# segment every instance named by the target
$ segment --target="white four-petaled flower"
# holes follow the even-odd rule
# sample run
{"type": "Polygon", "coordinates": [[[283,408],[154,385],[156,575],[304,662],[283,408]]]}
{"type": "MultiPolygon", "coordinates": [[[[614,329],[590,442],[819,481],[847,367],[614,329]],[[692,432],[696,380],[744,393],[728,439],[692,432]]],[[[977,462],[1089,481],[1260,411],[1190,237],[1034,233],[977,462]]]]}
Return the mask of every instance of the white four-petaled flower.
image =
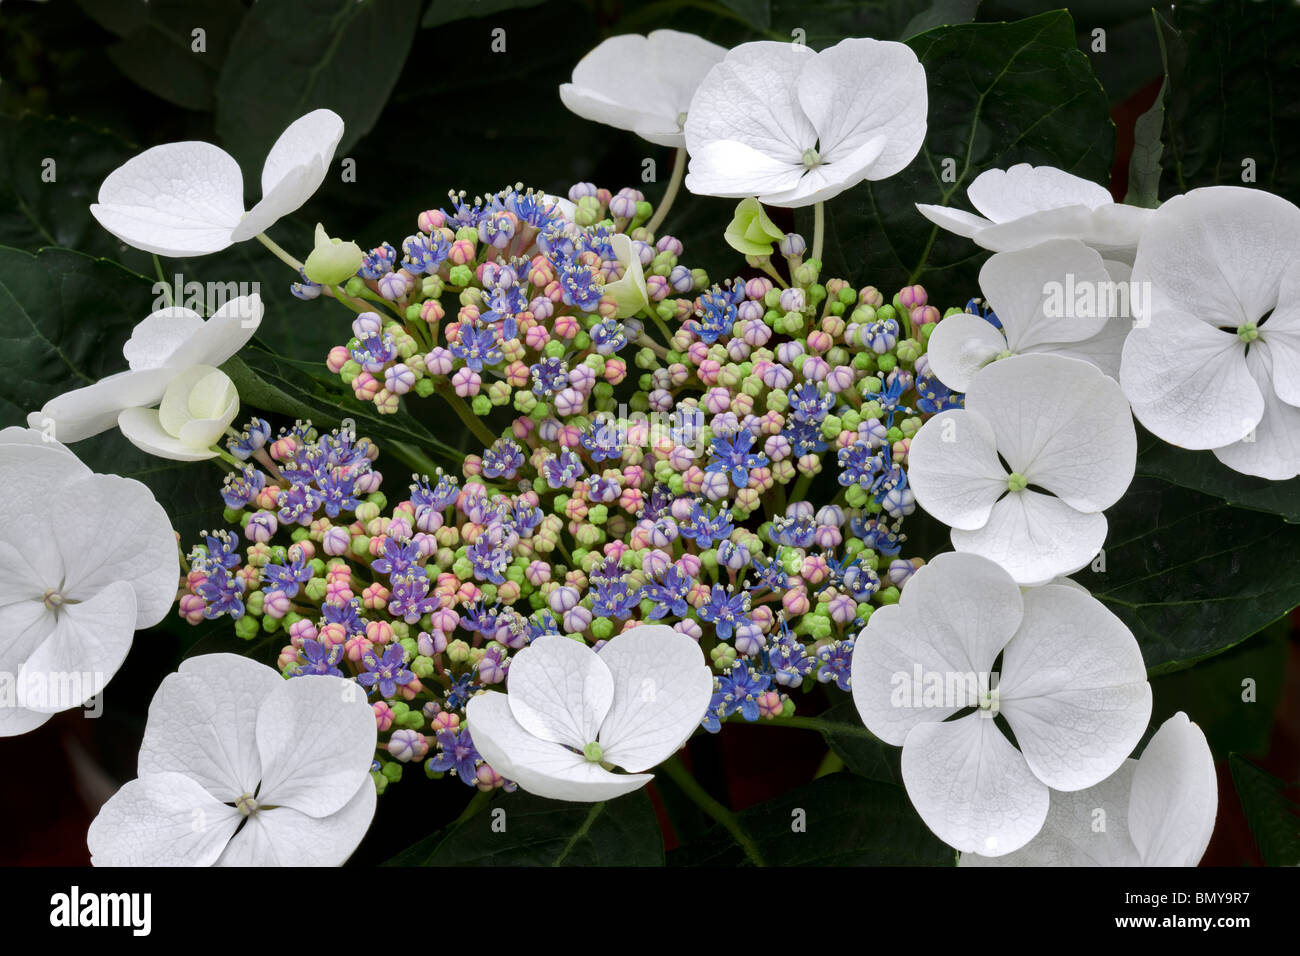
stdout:
{"type": "Polygon", "coordinates": [[[105,377],[94,384],[59,395],[28,416],[29,426],[39,429],[53,428],[53,436],[64,443],[76,442],[118,425],[126,436],[145,451],[176,460],[202,460],[216,456],[209,448],[237,412],[237,397],[232,411],[229,379],[214,369],[243,348],[260,323],[265,308],[257,293],[229,301],[207,320],[187,308],[173,307],[153,313],[138,324],[122,349],[130,370],[105,377]],[[188,423],[187,442],[165,429],[169,422],[178,428],[188,423]],[[148,408],[162,402],[166,405],[167,423],[148,408]],[[164,403],[170,388],[171,400],[164,403]]]}
{"type": "Polygon", "coordinates": [[[12,427],[0,431],[0,482],[6,490],[0,505],[0,737],[24,733],[45,723],[52,714],[79,706],[96,695],[118,670],[130,649],[135,631],[159,623],[173,602],[180,573],[175,536],[167,516],[147,487],[132,479],[94,473],[67,449],[31,430],[12,427]]]}
{"type": "Polygon", "coordinates": [[[1145,747],[1139,759],[1127,759],[1114,774],[1093,787],[1073,792],[1052,791],[1048,816],[1039,834],[1021,849],[998,859],[963,853],[959,864],[966,866],[1196,866],[1207,848],[1217,815],[1217,784],[1212,754],[1200,728],[1181,711],[1164,722],[1145,747]]]}
{"type": "Polygon", "coordinates": [[[530,793],[554,799],[589,802],[611,799],[642,787],[653,775],[640,772],[656,766],[680,748],[701,722],[712,696],[713,678],[696,641],[664,625],[639,625],[612,638],[598,652],[581,643],[559,635],[541,636],[515,655],[508,672],[508,693],[483,692],[470,700],[466,712],[469,730],[478,752],[492,768],[530,793]],[[602,765],[615,765],[630,772],[616,775],[602,765]]]}
{"type": "Polygon", "coordinates": [[[993,169],[981,173],[966,190],[969,201],[983,216],[939,205],[917,203],[917,209],[930,221],[950,232],[970,239],[983,248],[996,252],[1028,248],[1049,239],[1076,238],[1110,258],[1130,263],[1141,235],[1153,212],[1149,209],[1116,203],[1107,189],[1093,182],[1052,167],[1018,164],[1005,170],[993,169]]]}
{"type": "Polygon", "coordinates": [[[211,254],[266,231],[280,218],[300,208],[320,186],[343,133],[342,118],[328,109],[318,109],[295,120],[281,135],[266,156],[261,179],[263,198],[245,213],[243,179],[239,165],[231,155],[213,144],[197,141],[166,144],[148,149],[111,173],[101,185],[97,202],[90,210],[103,227],[127,245],[160,255],[178,257],[211,254]]]}
{"type": "Polygon", "coordinates": [[[1001,330],[982,317],[963,313],[945,317],[934,328],[926,347],[931,371],[948,389],[965,392],[977,371],[994,360],[1016,354],[1043,352],[1068,356],[1091,362],[1112,378],[1118,378],[1122,345],[1133,324],[1129,267],[1119,262],[1105,262],[1098,253],[1077,240],[1050,240],[1028,249],[995,254],[982,267],[979,279],[981,291],[1001,324],[1001,330]]]}
{"type": "Polygon", "coordinates": [[[920,508],[950,527],[953,547],[997,561],[1022,585],[1040,584],[1082,568],[1100,552],[1108,526],[1103,511],[1120,499],[1135,475],[1136,435],[1128,405],[1116,382],[1085,361],[1057,355],[1031,354],[1002,359],[980,370],[969,384],[964,408],[945,411],[926,422],[913,438],[908,455],[908,478],[920,508]]]}
{"type": "Polygon", "coordinates": [[[163,681],[152,702],[139,757],[138,778],[124,785],[101,809],[87,836],[95,866],[340,865],[351,855],[369,827],[376,807],[376,788],[370,776],[376,742],[375,716],[357,683],[332,676],[310,675],[286,680],[272,668],[237,655],[219,654],[191,658],[163,681]]]}
{"type": "Polygon", "coordinates": [[[726,55],[726,49],[692,34],[659,29],[646,36],[631,34],[608,38],[588,53],[573,70],[572,82],[559,86],[560,97],[566,107],[583,118],[635,133],[647,141],[663,146],[682,147],[685,143],[682,126],[697,88],[708,71],[726,55]]]}
{"type": "Polygon", "coordinates": [[[686,144],[691,158],[685,187],[698,194],[737,198],[754,196],[768,206],[799,207],[826,200],[865,180],[882,180],[903,170],[918,153],[926,135],[927,93],[925,70],[906,44],[851,37],[819,53],[801,44],[761,41],[739,45],[708,73],[694,97],[685,125],[686,144]]]}
{"type": "Polygon", "coordinates": [[[1151,713],[1151,692],[1139,646],[1123,622],[1081,588],[1056,583],[1023,591],[1003,569],[976,554],[944,553],[914,573],[898,604],[879,607],[855,642],[851,667],[853,699],[867,728],[887,743],[902,746],[902,777],[910,799],[927,826],[944,841],[961,851],[997,856],[1022,848],[1038,833],[1048,815],[1049,789],[1073,791],[1093,786],[1113,774],[1139,742],[1151,713]],[[1016,737],[1014,746],[992,718],[1003,716],[1016,737]],[[1002,661],[998,679],[990,673],[1000,654],[1002,661]]]}
{"type": "Polygon", "coordinates": [[[1158,210],[1139,247],[1132,279],[1151,287],[1150,323],[1134,329],[1124,344],[1120,382],[1139,422],[1163,440],[1189,449],[1212,449],[1218,459],[1239,472],[1277,481],[1300,475],[1300,209],[1278,196],[1253,189],[1226,186],[1197,189],[1168,201],[1158,210]]]}

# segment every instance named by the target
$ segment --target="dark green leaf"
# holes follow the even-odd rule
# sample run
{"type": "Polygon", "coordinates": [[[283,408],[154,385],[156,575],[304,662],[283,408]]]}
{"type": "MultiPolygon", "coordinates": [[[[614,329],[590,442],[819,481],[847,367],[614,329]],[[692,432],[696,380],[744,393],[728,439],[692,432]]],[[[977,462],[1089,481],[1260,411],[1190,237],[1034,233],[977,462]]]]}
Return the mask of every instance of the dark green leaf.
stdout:
{"type": "MultiPolygon", "coordinates": [[[[882,866],[955,866],[956,852],[941,842],[925,826],[912,807],[903,788],[841,772],[821,777],[776,799],[738,813],[739,825],[755,840],[765,863],[770,866],[818,866],[841,865],[882,866]]],[[[721,826],[715,828],[700,842],[674,852],[669,861],[675,865],[740,866],[748,864],[743,851],[721,826]]]]}
{"type": "Polygon", "coordinates": [[[756,30],[766,30],[772,25],[772,0],[722,0],[723,4],[735,13],[756,30]]]}
{"type": "Polygon", "coordinates": [[[1300,866],[1300,802],[1287,794],[1287,790],[1295,791],[1295,784],[1289,785],[1251,764],[1235,753],[1229,758],[1229,765],[1249,826],[1266,864],[1270,866],[1300,866]]]}
{"type": "Polygon", "coordinates": [[[1163,150],[1162,138],[1164,126],[1164,100],[1168,86],[1167,78],[1162,84],[1156,99],[1152,106],[1136,120],[1134,130],[1135,141],[1129,167],[1129,184],[1124,203],[1149,208],[1159,207],[1160,160],[1163,150]]]}
{"type": "Polygon", "coordinates": [[[417,843],[389,861],[389,865],[416,866],[661,866],[664,861],[663,842],[654,811],[644,789],[610,801],[591,804],[548,800],[522,792],[501,795],[490,805],[459,825],[453,825],[417,843]]]}
{"type": "Polygon", "coordinates": [[[824,725],[821,732],[827,743],[853,773],[877,781],[898,785],[902,782],[900,764],[901,748],[891,746],[878,739],[865,728],[852,700],[845,700],[834,705],[817,717],[824,725]]]}
{"type": "Polygon", "coordinates": [[[1140,645],[1151,676],[1179,669],[1238,644],[1300,604],[1300,583],[1291,564],[1277,559],[1300,548],[1300,527],[1261,513],[1233,508],[1211,497],[1153,479],[1137,478],[1121,501],[1107,512],[1110,528],[1102,557],[1075,578],[1130,626],[1140,645]]]}
{"type": "Polygon", "coordinates": [[[1216,0],[1212,2],[1181,2],[1159,15],[1170,86],[1166,102],[1166,147],[1163,155],[1165,196],[1212,184],[1254,185],[1294,199],[1300,189],[1300,177],[1289,135],[1300,123],[1300,77],[1295,52],[1300,45],[1300,6],[1274,0],[1216,0]],[[1253,169],[1253,180],[1242,178],[1249,167],[1253,169]]]}
{"type": "Polygon", "coordinates": [[[1218,461],[1210,451],[1191,451],[1170,445],[1143,431],[1140,435],[1137,474],[1158,479],[1219,498],[1236,507],[1279,515],[1289,522],[1300,522],[1300,477],[1284,481],[1272,481],[1239,473],[1218,461]]]}
{"type": "MultiPolygon", "coordinates": [[[[932,226],[913,208],[916,202],[966,208],[965,189],[981,171],[1023,163],[1054,166],[1095,182],[1107,183],[1115,139],[1107,99],[1076,43],[1074,25],[1068,12],[1061,10],[1012,23],[977,23],[935,28],[907,41],[926,68],[929,102],[928,132],[920,154],[904,171],[883,181],[865,183],[827,203],[825,274],[892,289],[917,280],[940,290],[939,306],[963,302],[976,291],[979,266],[986,254],[969,241],[932,226]]],[[[805,214],[801,232],[811,235],[805,214]]]]}
{"type": "Polygon", "coordinates": [[[269,148],[291,122],[315,108],[331,108],[342,117],[347,127],[338,150],[340,157],[372,127],[394,87],[412,41],[420,8],[419,0],[261,0],[247,13],[234,37],[216,88],[216,129],[228,149],[247,170],[260,169],[269,148]]]}
{"type": "Polygon", "coordinates": [[[467,18],[480,18],[517,9],[537,6],[544,0],[432,0],[421,22],[421,26],[425,28],[435,27],[467,18]]]}
{"type": "Polygon", "coordinates": [[[784,38],[795,36],[795,30],[802,31],[804,42],[815,49],[822,49],[849,37],[869,37],[885,40],[904,40],[937,26],[971,22],[979,6],[979,0],[935,0],[928,4],[919,4],[911,0],[812,0],[770,0],[772,31],[784,38]]]}
{"type": "MultiPolygon", "coordinates": [[[[134,149],[114,135],[75,120],[30,116],[19,119],[0,117],[0,244],[32,250],[42,246],[60,246],[93,255],[111,256],[126,261],[121,254],[128,249],[94,220],[89,211],[104,178],[133,154],[134,149]]],[[[149,254],[129,249],[129,264],[137,270],[151,268],[149,254]]]]}

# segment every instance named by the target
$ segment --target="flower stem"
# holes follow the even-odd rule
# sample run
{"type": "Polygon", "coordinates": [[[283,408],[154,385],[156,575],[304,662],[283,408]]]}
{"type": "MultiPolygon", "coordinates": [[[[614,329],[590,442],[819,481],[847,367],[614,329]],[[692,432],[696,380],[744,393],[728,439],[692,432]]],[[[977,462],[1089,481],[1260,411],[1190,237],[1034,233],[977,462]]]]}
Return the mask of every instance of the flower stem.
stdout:
{"type": "Polygon", "coordinates": [[[483,443],[485,448],[491,446],[498,438],[483,423],[481,419],[475,416],[450,386],[445,383],[437,388],[437,392],[445,399],[462,422],[477,439],[483,443]]]}
{"type": "Polygon", "coordinates": [[[762,867],[766,865],[758,848],[751,837],[743,830],[736,815],[708,794],[689,772],[676,756],[672,756],[662,766],[668,777],[695,803],[709,816],[725,828],[742,848],[749,859],[755,866],[762,867]]]}
{"type": "Polygon", "coordinates": [[[259,233],[255,237],[278,258],[299,273],[303,264],[288,253],[264,233],[259,233]]]}
{"type": "Polygon", "coordinates": [[[384,448],[404,464],[416,472],[431,476],[436,474],[439,466],[436,462],[417,447],[408,443],[395,441],[390,441],[385,444],[384,448]]]}
{"type": "Polygon", "coordinates": [[[679,190],[686,170],[686,151],[685,147],[679,147],[675,152],[673,166],[669,182],[663,198],[651,218],[646,224],[647,231],[653,234],[665,218],[672,205],[679,190]]]}
{"type": "Polygon", "coordinates": [[[822,256],[825,224],[825,211],[823,202],[817,202],[814,206],[814,231],[811,258],[820,261],[822,256]]]}
{"type": "Polygon", "coordinates": [[[153,254],[152,259],[159,282],[163,287],[164,294],[169,307],[174,307],[178,304],[175,302],[171,286],[164,277],[160,259],[157,254],[153,254]]]}

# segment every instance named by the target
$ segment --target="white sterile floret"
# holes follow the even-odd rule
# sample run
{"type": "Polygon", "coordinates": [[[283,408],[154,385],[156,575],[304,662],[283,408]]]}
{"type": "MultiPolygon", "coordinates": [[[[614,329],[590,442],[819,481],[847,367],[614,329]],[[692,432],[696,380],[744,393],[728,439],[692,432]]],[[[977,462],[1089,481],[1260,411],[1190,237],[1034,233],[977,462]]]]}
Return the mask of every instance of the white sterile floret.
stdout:
{"type": "Polygon", "coordinates": [[[934,327],[926,348],[932,373],[949,389],[964,392],[979,369],[1000,358],[1034,352],[1057,354],[1089,361],[1112,378],[1118,378],[1122,345],[1144,305],[1128,281],[1131,269],[1122,263],[1104,261],[1100,255],[1076,239],[1051,240],[1026,250],[994,254],[982,267],[979,280],[984,299],[996,314],[1001,330],[983,317],[964,313],[947,316],[934,327]]]}
{"type": "Polygon", "coordinates": [[[999,360],[977,372],[970,384],[963,409],[946,410],[925,423],[910,442],[908,476],[919,506],[951,529],[953,547],[997,561],[1022,585],[1040,584],[1083,568],[1101,551],[1108,525],[1102,512],[1118,501],[1130,485],[1136,466],[1136,433],[1128,406],[1116,382],[1085,361],[1056,355],[1030,354],[999,360]]]}
{"type": "Polygon", "coordinates": [[[700,81],[726,55],[726,49],[692,34],[671,30],[656,30],[645,36],[630,34],[608,38],[588,53],[574,68],[571,82],[559,86],[561,100],[569,110],[583,118],[632,132],[657,145],[680,147],[686,145],[682,125],[700,81]]]}
{"type": "Polygon", "coordinates": [[[1227,186],[1198,189],[1168,201],[1156,214],[1139,247],[1133,273],[1133,281],[1151,286],[1150,324],[1135,329],[1124,344],[1120,382],[1139,422],[1163,440],[1188,449],[1212,449],[1216,457],[1237,472],[1280,481],[1300,474],[1300,209],[1286,200],[1261,190],[1227,186]]]}
{"type": "Polygon", "coordinates": [[[1093,787],[1073,792],[1052,791],[1048,816],[1039,834],[1023,848],[998,859],[963,853],[961,866],[1195,866],[1203,856],[1212,834],[1217,813],[1218,791],[1212,754],[1201,729],[1181,711],[1162,723],[1138,759],[1129,759],[1110,777],[1093,787]]]}
{"type": "Polygon", "coordinates": [[[239,410],[229,378],[215,369],[234,355],[253,337],[265,310],[257,293],[230,300],[206,320],[189,309],[177,307],[157,311],[138,323],[122,350],[130,369],[104,378],[91,385],[59,395],[28,416],[28,424],[35,429],[50,430],[60,442],[77,442],[118,425],[139,448],[164,457],[182,460],[202,460],[217,455],[208,448],[239,410]],[[146,411],[169,397],[168,416],[178,430],[185,421],[224,420],[220,428],[196,427],[188,432],[194,441],[187,442],[158,424],[159,412],[146,411]]]}
{"type": "Polygon", "coordinates": [[[190,658],[163,681],[151,704],[135,780],[126,784],[105,804],[90,827],[87,841],[96,866],[337,866],[346,861],[366,833],[376,809],[376,788],[370,776],[377,736],[374,713],[356,682],[321,674],[284,679],[276,670],[238,655],[218,654],[190,658]]]}
{"type": "Polygon", "coordinates": [[[130,246],[163,256],[178,257],[211,254],[264,232],[279,219],[301,207],[319,189],[343,132],[343,120],[329,109],[318,109],[295,120],[280,136],[267,155],[261,178],[263,199],[245,213],[243,179],[239,165],[231,155],[213,144],[195,141],[166,144],[148,149],[111,173],[101,185],[97,202],[89,208],[102,227],[130,246]]]}
{"type": "Polygon", "coordinates": [[[756,197],[765,205],[799,207],[826,200],[865,180],[880,180],[898,173],[915,158],[926,136],[927,94],[925,70],[909,47],[897,42],[852,37],[818,53],[801,44],[764,41],[743,44],[731,50],[700,84],[685,124],[686,145],[691,157],[685,187],[698,194],[735,198],[756,197]]]}
{"type": "Polygon", "coordinates": [[[617,634],[598,651],[563,636],[542,636],[515,655],[509,670],[507,693],[486,692],[471,699],[466,710],[469,731],[480,754],[492,768],[527,791],[547,798],[585,802],[608,800],[644,786],[653,776],[642,772],[657,765],[677,751],[700,724],[712,696],[713,677],[695,640],[665,625],[646,625],[617,634]],[[630,773],[614,774],[606,766],[617,766],[630,773]]]}
{"type": "Polygon", "coordinates": [[[99,693],[125,660],[136,630],[159,623],[173,603],[180,571],[175,536],[168,517],[147,487],[135,480],[92,472],[67,449],[32,430],[11,427],[0,431],[0,480],[7,491],[0,505],[0,680],[0,737],[24,733],[45,723],[55,713],[80,706],[99,693]]]}
{"type": "Polygon", "coordinates": [[[967,197],[982,216],[940,205],[917,204],[917,208],[928,220],[953,233],[973,240],[978,246],[996,252],[1024,249],[1052,239],[1074,237],[1111,259],[1130,262],[1153,210],[1115,203],[1107,188],[1053,167],[1018,164],[1005,170],[993,169],[980,174],[967,189],[967,197]]]}
{"type": "Polygon", "coordinates": [[[887,743],[902,747],[902,782],[919,815],[935,834],[959,851],[999,856],[1024,847],[1042,828],[1049,810],[1049,790],[1073,791],[1091,787],[1113,774],[1140,740],[1151,714],[1151,692],[1139,646],[1128,628],[1099,602],[1078,588],[1053,584],[1023,591],[1007,573],[988,560],[971,554],[945,553],[919,569],[909,581],[898,604],[879,607],[855,642],[851,667],[853,700],[867,728],[887,743]],[[1013,745],[994,718],[1004,717],[1017,742],[1013,745]],[[1001,675],[991,671],[1001,654],[1001,675]]]}

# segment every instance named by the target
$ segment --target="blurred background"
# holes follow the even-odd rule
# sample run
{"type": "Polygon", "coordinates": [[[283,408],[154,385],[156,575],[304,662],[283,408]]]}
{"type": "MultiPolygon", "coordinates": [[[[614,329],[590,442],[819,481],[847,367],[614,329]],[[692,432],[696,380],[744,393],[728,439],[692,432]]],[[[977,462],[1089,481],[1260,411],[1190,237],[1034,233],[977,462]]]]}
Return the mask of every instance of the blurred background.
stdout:
{"type": "MultiPolygon", "coordinates": [[[[28,254],[49,246],[114,260],[137,274],[155,276],[152,257],[122,246],[87,213],[104,176],[134,154],[159,143],[196,139],[219,143],[239,160],[252,194],[266,150],[290,120],[321,105],[342,113],[348,128],[336,156],[355,160],[355,183],[332,176],[310,204],[275,227],[272,235],[292,252],[306,249],[315,222],[366,247],[408,235],[420,210],[444,204],[449,188],[485,193],[519,181],[562,195],[576,181],[644,188],[653,201],[660,187],[640,181],[645,158],[668,174],[672,152],[568,114],[556,93],[578,60],[604,36],[672,27],[731,45],[752,39],[789,39],[799,29],[814,48],[850,35],[909,40],[946,24],[1010,22],[1058,9],[1024,0],[867,0],[652,0],[648,2],[499,0],[68,0],[5,0],[0,11],[0,246],[28,254]],[[57,189],[42,178],[43,161],[57,159],[57,189]]],[[[1163,144],[1156,181],[1143,186],[1163,198],[1199,185],[1241,181],[1244,157],[1254,160],[1256,183],[1296,202],[1300,97],[1300,8],[1269,0],[1151,6],[1149,0],[1095,0],[1069,6],[1073,48],[1034,67],[1096,76],[1096,125],[1077,128],[1077,171],[1108,183],[1117,201],[1128,195],[1134,153],[1152,148],[1137,120],[1153,116],[1163,144]]],[[[1205,663],[1154,678],[1155,724],[1182,709],[1205,729],[1219,765],[1220,819],[1204,865],[1254,865],[1300,851],[1294,784],[1300,777],[1300,619],[1287,616],[1205,663]],[[1234,782],[1234,768],[1259,808],[1246,813],[1234,782]],[[1245,679],[1254,680],[1255,700],[1242,700],[1245,679]]],[[[194,629],[174,619],[137,637],[131,656],[106,693],[101,718],[67,712],[25,737],[0,740],[0,814],[14,822],[0,846],[0,864],[86,864],[85,831],[101,802],[131,777],[152,690],[187,654],[242,647],[214,621],[194,629]]],[[[0,425],[16,424],[59,389],[36,331],[16,319],[29,296],[61,297],[61,315],[83,339],[88,368],[97,376],[109,372],[130,325],[97,325],[106,302],[123,295],[123,277],[102,265],[78,266],[79,283],[63,283],[67,258],[23,259],[0,251],[0,425]]],[[[705,789],[737,811],[757,805],[836,767],[822,739],[806,731],[728,725],[720,736],[697,736],[688,758],[705,789]]],[[[166,265],[189,278],[261,282],[268,309],[259,338],[270,354],[321,355],[340,337],[328,314],[291,298],[285,268],[253,243],[203,259],[166,265]]],[[[855,234],[862,209],[891,206],[904,216],[914,200],[906,174],[888,190],[863,186],[831,215],[830,236],[843,235],[836,273],[892,290],[911,278],[882,213],[870,235],[855,234]]],[[[380,863],[459,812],[471,791],[453,782],[412,779],[390,789],[354,863],[380,863]]],[[[77,446],[89,463],[167,488],[169,510],[188,544],[213,516],[217,469],[196,479],[138,454],[114,433],[77,446]]],[[[737,258],[718,238],[733,203],[684,196],[667,224],[686,245],[686,261],[718,278],[735,273],[737,258]]],[[[978,293],[974,279],[983,256],[963,240],[943,237],[920,279],[949,306],[978,293]]],[[[670,849],[705,828],[662,775],[652,793],[670,849]]],[[[931,87],[931,134],[941,136],[962,119],[962,103],[945,101],[931,87]]],[[[990,123],[970,131],[974,158],[1001,156],[1007,132],[990,123]]],[[[1300,579],[1290,528],[1270,560],[1300,579]]],[[[1275,488],[1292,515],[1300,513],[1300,489],[1291,481],[1275,488]]],[[[275,639],[251,651],[269,664],[279,649],[275,639]]],[[[803,228],[784,211],[776,211],[784,228],[803,228]]]]}

